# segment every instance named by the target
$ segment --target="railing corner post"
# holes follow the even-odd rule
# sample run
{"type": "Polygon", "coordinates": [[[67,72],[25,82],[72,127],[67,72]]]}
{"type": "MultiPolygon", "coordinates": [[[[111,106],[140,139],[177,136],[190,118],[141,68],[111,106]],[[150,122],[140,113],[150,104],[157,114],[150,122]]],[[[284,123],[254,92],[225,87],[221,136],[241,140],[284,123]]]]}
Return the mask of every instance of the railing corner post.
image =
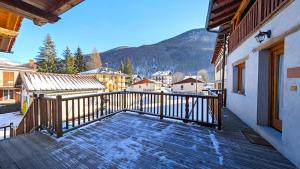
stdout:
{"type": "Polygon", "coordinates": [[[62,97],[63,96],[60,95],[56,96],[56,113],[57,111],[56,126],[55,124],[56,128],[56,131],[57,137],[61,137],[63,136],[62,125],[62,97]]]}
{"type": "Polygon", "coordinates": [[[127,105],[126,104],[126,97],[127,99],[126,94],[126,89],[124,89],[123,98],[123,111],[126,112],[127,105]]]}
{"type": "Polygon", "coordinates": [[[217,123],[218,127],[218,130],[221,130],[222,120],[222,114],[221,116],[222,110],[222,105],[223,107],[222,102],[223,98],[222,100],[223,94],[218,94],[218,125],[217,123]]]}
{"type": "Polygon", "coordinates": [[[160,118],[162,121],[163,118],[163,114],[164,106],[163,102],[164,104],[163,97],[164,99],[163,95],[164,97],[164,93],[165,92],[161,91],[160,96],[160,118]]]}
{"type": "Polygon", "coordinates": [[[186,101],[185,106],[185,119],[183,121],[184,123],[188,123],[189,115],[189,96],[185,96],[186,101]]]}
{"type": "Polygon", "coordinates": [[[14,133],[13,123],[10,123],[10,138],[14,137],[16,135],[14,134],[15,132],[14,133]]]}

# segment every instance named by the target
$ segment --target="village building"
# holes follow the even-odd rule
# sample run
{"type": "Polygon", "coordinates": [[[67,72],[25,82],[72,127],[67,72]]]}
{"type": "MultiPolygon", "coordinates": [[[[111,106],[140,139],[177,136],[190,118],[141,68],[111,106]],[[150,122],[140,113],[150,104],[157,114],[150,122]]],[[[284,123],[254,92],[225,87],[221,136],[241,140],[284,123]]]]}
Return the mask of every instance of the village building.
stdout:
{"type": "Polygon", "coordinates": [[[52,73],[23,72],[21,72],[16,82],[15,86],[21,88],[21,112],[25,113],[34,98],[34,95],[44,95],[44,97],[54,97],[60,95],[63,97],[67,97],[79,95],[93,94],[102,92],[106,89],[99,80],[97,80],[95,76],[87,75],[58,74],[52,73]]]}
{"type": "Polygon", "coordinates": [[[222,1],[215,0],[211,0],[210,3],[206,26],[208,30],[218,32],[218,37],[214,54],[213,61],[218,67],[219,63],[224,61],[216,58],[226,58],[227,68],[227,107],[241,119],[269,142],[286,157],[300,168],[300,131],[299,133],[300,106],[299,102],[300,98],[300,55],[299,51],[300,29],[300,17],[299,13],[300,5],[300,1],[296,0],[286,0],[276,1],[256,0],[252,1],[246,0],[241,1],[227,0],[222,1]]]}
{"type": "Polygon", "coordinates": [[[172,92],[179,93],[198,93],[202,91],[204,87],[204,82],[200,80],[197,80],[193,78],[187,78],[183,80],[172,84],[171,88],[172,92]]]}
{"type": "Polygon", "coordinates": [[[135,83],[143,79],[142,78],[140,75],[138,75],[135,74],[131,76],[132,80],[132,83],[135,83]]]}
{"type": "Polygon", "coordinates": [[[106,90],[104,91],[108,92],[124,90],[126,87],[126,83],[125,85],[127,75],[111,68],[103,67],[101,67],[99,68],[83,72],[79,73],[82,74],[94,75],[102,84],[104,84],[106,88],[106,90]]]}
{"type": "Polygon", "coordinates": [[[149,92],[160,91],[162,87],[162,83],[151,79],[145,79],[141,80],[135,83],[133,83],[130,89],[132,91],[138,91],[149,92]]]}
{"type": "Polygon", "coordinates": [[[15,86],[17,78],[20,72],[32,72],[35,70],[26,67],[22,67],[18,65],[12,65],[4,64],[0,64],[0,103],[1,105],[5,105],[19,103],[20,101],[20,88],[19,88],[15,86]]]}
{"type": "Polygon", "coordinates": [[[156,81],[161,82],[163,86],[167,86],[171,85],[172,81],[172,72],[170,71],[159,71],[155,72],[152,76],[152,80],[153,79],[156,81]]]}

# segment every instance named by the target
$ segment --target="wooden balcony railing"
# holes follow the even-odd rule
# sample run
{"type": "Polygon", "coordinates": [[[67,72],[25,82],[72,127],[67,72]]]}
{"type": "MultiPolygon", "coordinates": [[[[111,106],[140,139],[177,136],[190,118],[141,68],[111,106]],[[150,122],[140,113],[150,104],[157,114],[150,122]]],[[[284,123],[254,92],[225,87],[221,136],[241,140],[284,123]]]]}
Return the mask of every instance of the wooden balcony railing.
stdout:
{"type": "Polygon", "coordinates": [[[13,131],[13,123],[9,123],[11,124],[6,126],[1,126],[0,129],[0,141],[14,136],[13,131]]]}
{"type": "Polygon", "coordinates": [[[16,130],[15,135],[18,135],[31,132],[32,131],[46,129],[49,133],[57,135],[59,138],[64,133],[77,128],[120,112],[127,111],[136,112],[142,114],[146,114],[160,117],[160,119],[166,118],[171,119],[181,120],[184,122],[193,122],[202,125],[221,128],[221,118],[222,98],[221,94],[204,95],[182,94],[146,92],[134,92],[122,91],[120,92],[102,93],[90,95],[62,98],[60,95],[55,98],[47,98],[42,95],[35,98],[16,130]]]}
{"type": "Polygon", "coordinates": [[[234,29],[230,35],[228,48],[230,53],[234,50],[245,40],[255,32],[267,21],[282,7],[291,0],[256,0],[256,1],[252,6],[248,12],[241,21],[238,26],[234,29]]]}

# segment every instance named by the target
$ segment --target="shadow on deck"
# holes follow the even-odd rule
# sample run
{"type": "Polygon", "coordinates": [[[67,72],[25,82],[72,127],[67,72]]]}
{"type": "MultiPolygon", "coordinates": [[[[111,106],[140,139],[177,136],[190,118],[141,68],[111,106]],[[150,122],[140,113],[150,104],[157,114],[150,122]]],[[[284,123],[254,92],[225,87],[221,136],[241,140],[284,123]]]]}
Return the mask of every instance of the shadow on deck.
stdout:
{"type": "Polygon", "coordinates": [[[108,118],[73,131],[58,139],[49,136],[40,132],[36,133],[22,135],[11,139],[0,142],[0,168],[269,168],[296,168],[292,164],[273,148],[266,146],[262,146],[249,143],[242,134],[240,129],[248,127],[229,111],[223,110],[223,131],[218,131],[211,128],[201,127],[194,125],[164,120],[159,120],[158,118],[138,115],[130,113],[120,113],[108,118]]]}

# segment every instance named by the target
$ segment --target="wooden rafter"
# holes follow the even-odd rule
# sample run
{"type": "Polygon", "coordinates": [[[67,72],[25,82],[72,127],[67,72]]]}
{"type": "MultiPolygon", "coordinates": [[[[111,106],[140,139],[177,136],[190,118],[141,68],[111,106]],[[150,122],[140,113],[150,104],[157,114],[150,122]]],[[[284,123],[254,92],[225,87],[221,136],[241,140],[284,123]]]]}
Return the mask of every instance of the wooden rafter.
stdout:
{"type": "Polygon", "coordinates": [[[44,23],[48,22],[52,23],[57,22],[60,18],[57,16],[51,13],[45,11],[32,5],[22,1],[18,0],[0,0],[0,6],[8,10],[21,15],[29,18],[34,20],[33,21],[38,25],[42,25],[44,23]]]}
{"type": "Polygon", "coordinates": [[[0,36],[12,37],[16,37],[18,34],[18,32],[4,28],[0,27],[0,36]]]}

